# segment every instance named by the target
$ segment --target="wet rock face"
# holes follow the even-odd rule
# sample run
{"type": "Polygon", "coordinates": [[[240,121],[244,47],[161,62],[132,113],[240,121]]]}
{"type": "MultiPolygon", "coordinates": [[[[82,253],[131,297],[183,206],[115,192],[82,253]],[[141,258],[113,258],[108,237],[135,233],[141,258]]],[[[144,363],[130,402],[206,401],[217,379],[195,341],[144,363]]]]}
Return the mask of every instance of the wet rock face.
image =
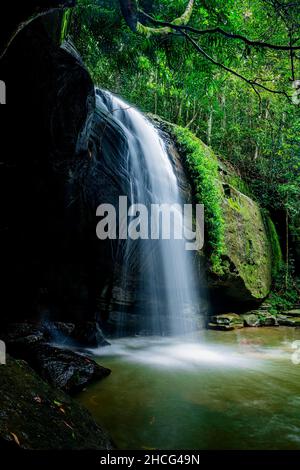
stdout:
{"type": "Polygon", "coordinates": [[[110,343],[106,340],[102,331],[99,326],[96,322],[83,322],[85,323],[80,323],[76,326],[72,332],[71,337],[73,341],[80,346],[84,348],[96,348],[100,347],[109,346],[110,343]]]}
{"type": "Polygon", "coordinates": [[[8,358],[7,366],[1,366],[0,377],[0,450],[14,450],[19,449],[38,450],[63,449],[76,450],[80,449],[107,450],[113,449],[113,445],[106,432],[94,422],[89,412],[61,391],[54,389],[40,378],[36,374],[25,362],[8,358]]]}
{"type": "Polygon", "coordinates": [[[34,22],[18,36],[0,64],[0,76],[6,82],[8,103],[2,144],[6,151],[1,155],[0,180],[1,211],[2,215],[0,238],[2,254],[1,273],[5,279],[1,301],[1,311],[6,310],[8,319],[48,316],[58,319],[92,318],[95,312],[94,301],[94,286],[95,258],[92,245],[95,238],[94,201],[86,189],[91,181],[93,167],[88,148],[89,136],[95,101],[94,87],[91,79],[71,44],[65,44],[63,49],[54,43],[42,21],[34,22]]]}

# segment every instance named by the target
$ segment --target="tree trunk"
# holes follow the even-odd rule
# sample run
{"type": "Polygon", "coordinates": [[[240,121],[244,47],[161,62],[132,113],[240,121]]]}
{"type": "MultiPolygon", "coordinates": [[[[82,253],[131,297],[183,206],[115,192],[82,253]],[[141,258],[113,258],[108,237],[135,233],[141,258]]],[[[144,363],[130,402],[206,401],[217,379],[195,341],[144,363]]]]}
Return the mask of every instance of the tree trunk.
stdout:
{"type": "Polygon", "coordinates": [[[287,207],[286,209],[286,221],[285,219],[286,227],[286,267],[285,282],[285,286],[286,290],[288,288],[289,272],[289,215],[287,207]]]}
{"type": "Polygon", "coordinates": [[[226,112],[226,98],[225,94],[223,94],[221,100],[223,113],[222,120],[222,127],[225,131],[226,127],[226,117],[227,119],[226,112]]]}
{"type": "Polygon", "coordinates": [[[211,144],[212,136],[213,118],[213,113],[212,108],[211,106],[208,120],[207,137],[207,142],[210,147],[211,144]]]}
{"type": "Polygon", "coordinates": [[[158,111],[158,96],[157,92],[158,82],[158,71],[156,67],[155,76],[155,84],[156,86],[155,91],[154,114],[157,115],[158,111]]]}

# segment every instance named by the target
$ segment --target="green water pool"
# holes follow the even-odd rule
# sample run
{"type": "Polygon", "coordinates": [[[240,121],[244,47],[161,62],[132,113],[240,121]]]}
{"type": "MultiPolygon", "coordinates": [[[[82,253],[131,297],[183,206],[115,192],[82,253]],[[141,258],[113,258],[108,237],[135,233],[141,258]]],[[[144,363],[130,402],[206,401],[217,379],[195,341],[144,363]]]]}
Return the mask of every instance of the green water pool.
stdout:
{"type": "Polygon", "coordinates": [[[205,331],[193,338],[161,338],[143,337],[125,338],[113,341],[111,346],[95,351],[99,363],[112,369],[112,374],[104,380],[91,386],[79,395],[78,400],[90,410],[96,420],[109,431],[116,445],[120,449],[300,449],[300,367],[297,363],[297,343],[300,339],[300,329],[280,327],[276,328],[249,328],[228,332],[205,331]]]}

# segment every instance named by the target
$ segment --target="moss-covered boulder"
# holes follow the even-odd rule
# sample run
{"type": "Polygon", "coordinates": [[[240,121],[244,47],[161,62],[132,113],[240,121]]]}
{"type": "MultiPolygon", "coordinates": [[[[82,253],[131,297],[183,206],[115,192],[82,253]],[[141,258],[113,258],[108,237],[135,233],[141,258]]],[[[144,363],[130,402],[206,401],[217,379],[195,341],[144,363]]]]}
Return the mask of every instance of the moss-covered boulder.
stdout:
{"type": "Polygon", "coordinates": [[[218,277],[212,276],[211,280],[211,284],[219,288],[225,289],[228,296],[241,301],[261,301],[268,295],[271,286],[272,260],[272,248],[269,239],[264,219],[260,208],[257,203],[237,189],[222,177],[222,172],[220,172],[220,178],[218,182],[221,186],[221,204],[224,223],[224,243],[221,256],[222,260],[222,269],[218,277]]]}
{"type": "Polygon", "coordinates": [[[23,361],[15,360],[9,357],[6,365],[0,365],[0,450],[11,450],[19,448],[32,450],[85,449],[97,450],[112,449],[113,446],[106,432],[95,423],[88,411],[64,393],[53,388],[37,376],[35,372],[23,361]]]}
{"type": "Polygon", "coordinates": [[[261,323],[259,315],[252,313],[247,313],[243,315],[242,316],[242,317],[244,321],[244,325],[248,327],[257,327],[261,326],[261,323]]]}
{"type": "Polygon", "coordinates": [[[174,140],[193,188],[193,198],[195,202],[205,205],[205,221],[206,237],[204,250],[208,261],[208,280],[209,288],[214,293],[212,300],[216,303],[215,310],[223,311],[238,305],[246,308],[252,304],[259,303],[269,294],[272,277],[272,270],[276,271],[280,263],[281,253],[277,234],[273,223],[251,196],[249,190],[234,168],[226,161],[216,156],[212,150],[188,130],[157,119],[157,124],[174,140]]]}

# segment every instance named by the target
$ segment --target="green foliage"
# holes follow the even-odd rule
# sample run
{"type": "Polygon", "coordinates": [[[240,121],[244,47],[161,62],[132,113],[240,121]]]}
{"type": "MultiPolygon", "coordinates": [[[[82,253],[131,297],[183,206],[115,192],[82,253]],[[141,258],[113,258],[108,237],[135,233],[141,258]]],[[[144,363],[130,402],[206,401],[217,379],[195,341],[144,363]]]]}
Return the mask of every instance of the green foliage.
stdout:
{"type": "Polygon", "coordinates": [[[273,277],[277,276],[283,266],[282,252],[278,235],[277,231],[273,222],[267,213],[264,218],[270,243],[272,252],[272,267],[273,277]]]}
{"type": "Polygon", "coordinates": [[[287,274],[285,264],[282,264],[280,269],[275,278],[274,285],[273,289],[268,299],[268,303],[271,305],[270,313],[274,314],[278,314],[295,307],[293,306],[299,302],[300,283],[300,279],[294,276],[290,271],[287,274]],[[287,285],[285,284],[287,279],[287,285]]]}
{"type": "Polygon", "coordinates": [[[200,204],[204,204],[205,208],[205,219],[206,229],[209,234],[208,240],[209,240],[210,257],[213,271],[220,274],[222,273],[222,262],[221,257],[223,252],[224,242],[224,222],[222,216],[221,202],[222,196],[221,189],[218,180],[218,163],[216,158],[210,149],[206,146],[187,129],[177,126],[173,126],[171,130],[180,151],[184,158],[184,162],[194,186],[196,201],[200,204]]]}
{"type": "Polygon", "coordinates": [[[242,193],[248,196],[249,197],[253,198],[253,195],[248,185],[242,178],[235,174],[234,175],[230,175],[229,180],[229,184],[242,193]]]}
{"type": "Polygon", "coordinates": [[[63,42],[66,38],[68,34],[69,29],[72,16],[72,10],[70,9],[68,9],[63,11],[62,23],[61,30],[61,42],[63,42]]]}

